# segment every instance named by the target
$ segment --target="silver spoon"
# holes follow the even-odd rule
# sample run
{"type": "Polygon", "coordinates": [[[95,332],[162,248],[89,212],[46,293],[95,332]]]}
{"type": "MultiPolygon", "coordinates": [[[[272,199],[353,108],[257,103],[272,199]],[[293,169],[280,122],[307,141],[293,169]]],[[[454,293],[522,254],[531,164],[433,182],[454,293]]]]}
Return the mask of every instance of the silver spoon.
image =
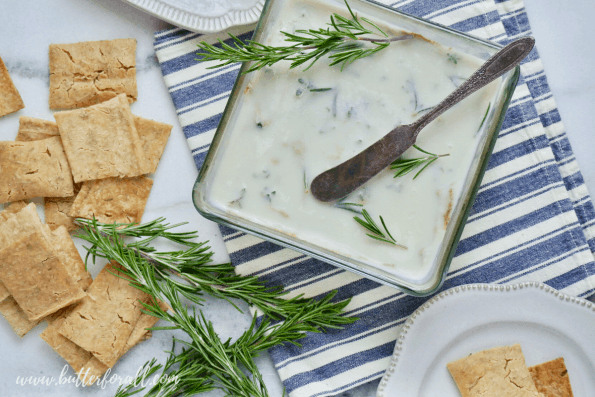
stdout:
{"type": "Polygon", "coordinates": [[[414,144],[420,131],[432,121],[444,112],[460,101],[515,67],[528,55],[534,46],[535,40],[531,37],[527,37],[515,41],[504,47],[487,61],[469,78],[439,104],[418,120],[411,124],[398,126],[378,141],[357,155],[337,166],[318,175],[311,183],[311,192],[316,199],[325,202],[336,200],[344,197],[359,187],[388,166],[414,144]]]}

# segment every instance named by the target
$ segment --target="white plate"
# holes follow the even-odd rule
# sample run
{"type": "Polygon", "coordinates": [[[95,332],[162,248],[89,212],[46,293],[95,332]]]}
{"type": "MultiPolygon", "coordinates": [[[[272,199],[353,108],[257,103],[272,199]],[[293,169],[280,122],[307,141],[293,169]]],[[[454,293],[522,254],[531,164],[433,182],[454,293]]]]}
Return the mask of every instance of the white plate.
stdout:
{"type": "Polygon", "coordinates": [[[264,4],[264,0],[123,0],[126,2],[177,26],[193,31],[203,33],[209,33],[221,31],[232,26],[245,25],[257,22],[259,18],[264,4]]]}
{"type": "Polygon", "coordinates": [[[442,293],[428,301],[407,320],[399,336],[391,363],[378,388],[377,397],[461,397],[459,392],[447,369],[446,364],[475,352],[494,347],[521,343],[528,367],[560,357],[564,357],[575,397],[591,397],[595,388],[595,304],[585,300],[568,296],[542,284],[530,282],[516,285],[500,286],[480,284],[458,287],[442,293]]]}

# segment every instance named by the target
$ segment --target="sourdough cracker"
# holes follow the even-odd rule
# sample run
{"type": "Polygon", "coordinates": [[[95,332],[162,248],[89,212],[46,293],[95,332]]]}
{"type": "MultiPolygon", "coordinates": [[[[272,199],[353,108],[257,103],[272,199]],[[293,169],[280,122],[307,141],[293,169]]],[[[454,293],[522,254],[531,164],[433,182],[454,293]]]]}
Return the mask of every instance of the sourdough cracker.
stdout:
{"type": "Polygon", "coordinates": [[[66,154],[76,183],[92,180],[113,177],[130,177],[140,175],[145,163],[145,159],[126,96],[122,93],[111,100],[86,108],[55,113],[54,116],[57,122],[66,154]]]}
{"type": "MultiPolygon", "coordinates": [[[[35,204],[31,203],[15,212],[11,211],[11,208],[16,205],[13,204],[0,213],[0,248],[6,247],[26,236],[43,229],[43,224],[37,212],[35,204]]],[[[23,205],[21,204],[17,204],[17,209],[23,205]]]]}
{"type": "Polygon", "coordinates": [[[545,397],[573,397],[573,394],[568,372],[564,362],[564,358],[560,357],[560,358],[528,368],[537,389],[545,397]]]}
{"type": "Polygon", "coordinates": [[[87,386],[89,386],[95,383],[100,380],[110,367],[107,366],[100,361],[95,357],[91,356],[91,357],[87,362],[83,364],[81,370],[77,371],[78,378],[82,381],[81,382],[87,386]]]}
{"type": "Polygon", "coordinates": [[[78,217],[91,219],[94,217],[100,222],[109,224],[114,223],[140,223],[143,215],[153,182],[150,178],[142,176],[134,178],[111,178],[93,181],[85,182],[82,187],[73,204],[69,215],[72,217],[78,217]]]}
{"type": "Polygon", "coordinates": [[[65,197],[73,195],[73,182],[69,164],[67,160],[59,137],[53,137],[44,140],[27,142],[0,142],[0,175],[4,176],[0,180],[0,203],[8,202],[36,197],[65,197]]]}
{"type": "Polygon", "coordinates": [[[52,243],[54,249],[60,258],[68,274],[75,285],[84,291],[86,291],[93,281],[91,275],[86,269],[85,264],[80,255],[66,227],[62,226],[50,232],[52,233],[52,243]]]}
{"type": "Polygon", "coordinates": [[[11,296],[10,293],[2,283],[0,281],[0,302],[2,302],[9,298],[11,296]]]}
{"type": "Polygon", "coordinates": [[[511,346],[499,347],[479,352],[448,364],[447,367],[458,387],[462,397],[542,397],[537,390],[530,374],[525,364],[525,360],[519,344],[511,346]]]}
{"type": "MultiPolygon", "coordinates": [[[[80,189],[81,184],[74,184],[73,189],[73,195],[68,197],[44,197],[44,205],[45,221],[52,231],[61,226],[65,226],[70,231],[78,230],[78,226],[74,223],[74,219],[69,216],[70,209],[80,189]]],[[[56,122],[24,116],[19,117],[19,130],[15,141],[33,141],[46,139],[55,136],[60,137],[58,126],[56,122]]]]}
{"type": "Polygon", "coordinates": [[[81,184],[74,183],[74,195],[69,197],[57,198],[44,198],[44,205],[45,221],[52,231],[64,225],[69,232],[76,230],[80,227],[75,223],[75,219],[70,216],[69,214],[73,204],[82,186],[82,182],[81,184]]]}
{"type": "MultiPolygon", "coordinates": [[[[77,345],[61,335],[57,330],[61,327],[70,311],[66,311],[61,313],[61,315],[54,319],[40,335],[42,339],[56,351],[61,357],[65,359],[72,368],[78,373],[88,361],[92,358],[92,354],[77,345]]],[[[74,310],[74,307],[69,310],[74,310]]]]}
{"type": "Polygon", "coordinates": [[[136,39],[117,39],[115,40],[92,41],[69,44],[52,44],[49,48],[50,88],[49,109],[71,109],[89,106],[109,100],[119,94],[124,94],[130,103],[134,102],[137,98],[136,67],[135,55],[136,51],[136,39]]]}
{"type": "MultiPolygon", "coordinates": [[[[142,342],[152,337],[152,332],[146,329],[154,326],[159,319],[156,317],[143,313],[136,324],[124,347],[119,353],[118,359],[128,352],[132,348],[142,342]]],[[[96,358],[92,357],[88,362],[84,364],[82,372],[79,377],[80,380],[87,385],[92,384],[100,378],[109,368],[96,358]]],[[[169,306],[163,302],[159,302],[159,306],[164,310],[168,310],[169,306]]]]}
{"type": "Polygon", "coordinates": [[[142,174],[155,173],[173,127],[172,125],[159,122],[133,115],[134,123],[140,138],[144,154],[145,154],[146,162],[142,170],[142,174]]]}
{"type": "Polygon", "coordinates": [[[21,116],[19,119],[19,129],[15,141],[34,141],[41,140],[57,136],[58,137],[60,136],[57,124],[56,122],[25,116],[21,116]]]}
{"type": "Polygon", "coordinates": [[[0,279],[31,322],[36,321],[62,308],[82,299],[85,295],[84,291],[73,284],[71,279],[64,266],[52,247],[46,231],[39,230],[0,250],[0,279]]]}
{"type": "Polygon", "coordinates": [[[27,316],[22,310],[13,297],[9,297],[0,302],[0,312],[11,326],[16,334],[20,337],[22,337],[37,325],[40,321],[30,321],[27,316]]]}
{"type": "Polygon", "coordinates": [[[5,209],[9,211],[11,213],[16,213],[20,211],[26,207],[29,203],[27,200],[21,200],[17,201],[14,201],[8,204],[5,204],[5,209]]]}
{"type": "Polygon", "coordinates": [[[115,263],[108,263],[96,278],[87,291],[88,296],[84,298],[66,318],[59,331],[62,335],[89,352],[106,366],[112,367],[119,357],[119,353],[124,347],[142,313],[141,311],[142,305],[139,300],[146,303],[150,302],[150,296],[129,285],[129,281],[117,276],[119,265],[115,263]]]}
{"type": "MultiPolygon", "coordinates": [[[[36,210],[35,204],[32,203],[24,206],[25,202],[14,202],[0,213],[0,248],[6,247],[23,237],[43,228],[43,225],[36,210]]],[[[10,292],[6,288],[0,280],[0,302],[10,296],[10,292]]]]}
{"type": "Polygon", "coordinates": [[[24,108],[25,106],[19,93],[15,86],[3,61],[0,57],[0,117],[10,114],[24,108]]]}

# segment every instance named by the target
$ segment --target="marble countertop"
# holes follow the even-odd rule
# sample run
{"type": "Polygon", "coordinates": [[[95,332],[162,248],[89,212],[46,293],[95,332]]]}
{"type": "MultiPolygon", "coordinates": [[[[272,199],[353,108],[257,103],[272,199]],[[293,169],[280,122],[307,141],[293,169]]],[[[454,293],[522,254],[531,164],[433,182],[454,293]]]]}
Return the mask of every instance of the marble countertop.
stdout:
{"type": "MultiPolygon", "coordinates": [[[[171,100],[163,81],[152,47],[153,31],[166,29],[169,25],[118,0],[55,0],[51,2],[27,0],[16,1],[0,0],[0,53],[26,105],[26,109],[0,119],[0,140],[14,140],[18,127],[18,117],[23,115],[53,120],[52,113],[48,107],[48,44],[131,37],[138,40],[137,57],[138,101],[131,106],[134,114],[175,125],[155,178],[155,182],[145,213],[144,220],[164,216],[171,222],[189,221],[188,229],[198,230],[202,240],[209,240],[215,255],[213,260],[222,262],[229,260],[216,225],[200,217],[191,203],[191,189],[198,173],[189,152],[171,100]]],[[[552,90],[557,101],[579,164],[591,193],[595,191],[595,157],[590,152],[595,145],[592,127],[595,123],[595,113],[592,109],[595,98],[595,56],[589,38],[595,36],[595,4],[590,0],[575,0],[570,4],[552,0],[525,0],[526,5],[552,90]]],[[[37,327],[21,340],[4,321],[0,319],[0,388],[2,396],[20,397],[59,395],[64,396],[112,396],[117,385],[79,389],[73,385],[17,385],[17,377],[59,376],[65,363],[38,335],[43,331],[43,325],[37,327]]],[[[133,375],[142,364],[153,357],[163,362],[166,356],[163,352],[171,347],[172,331],[154,332],[153,338],[137,347],[121,359],[113,371],[121,376],[133,375]]],[[[213,321],[222,338],[238,336],[249,324],[250,316],[236,311],[227,304],[214,300],[206,300],[204,311],[208,319],[213,321]]],[[[281,396],[282,387],[269,357],[265,354],[257,360],[272,397],[281,396]]],[[[339,395],[354,397],[374,397],[378,380],[339,395]]],[[[100,266],[90,268],[94,276],[99,272],[100,266]]],[[[204,396],[222,395],[214,392],[204,396]]]]}

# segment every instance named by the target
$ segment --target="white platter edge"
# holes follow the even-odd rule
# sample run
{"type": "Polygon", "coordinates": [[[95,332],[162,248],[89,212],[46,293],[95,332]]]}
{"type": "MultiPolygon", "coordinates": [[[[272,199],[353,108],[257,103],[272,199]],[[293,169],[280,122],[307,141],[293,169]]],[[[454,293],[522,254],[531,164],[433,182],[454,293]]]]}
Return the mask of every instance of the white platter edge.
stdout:
{"type": "Polygon", "coordinates": [[[163,20],[184,29],[199,33],[212,33],[219,32],[234,26],[248,25],[257,22],[259,18],[263,8],[265,0],[255,0],[255,4],[250,9],[244,10],[230,10],[226,13],[220,16],[214,17],[200,15],[196,13],[191,13],[171,5],[165,1],[157,0],[123,0],[123,1],[163,20]]]}
{"type": "Polygon", "coordinates": [[[442,302],[450,297],[453,297],[466,292],[493,292],[497,291],[502,292],[513,292],[525,289],[533,289],[546,295],[552,295],[558,298],[560,302],[566,302],[575,304],[584,307],[585,311],[595,313],[595,303],[589,301],[585,299],[565,294],[545,284],[538,282],[524,282],[524,283],[505,285],[481,284],[471,284],[451,288],[438,294],[423,304],[406,320],[401,329],[397,338],[394,352],[390,360],[390,364],[382,378],[378,387],[376,397],[390,397],[385,394],[385,389],[388,384],[392,374],[395,374],[398,370],[399,359],[406,339],[408,330],[415,324],[416,319],[427,314],[435,303],[442,302]]]}

